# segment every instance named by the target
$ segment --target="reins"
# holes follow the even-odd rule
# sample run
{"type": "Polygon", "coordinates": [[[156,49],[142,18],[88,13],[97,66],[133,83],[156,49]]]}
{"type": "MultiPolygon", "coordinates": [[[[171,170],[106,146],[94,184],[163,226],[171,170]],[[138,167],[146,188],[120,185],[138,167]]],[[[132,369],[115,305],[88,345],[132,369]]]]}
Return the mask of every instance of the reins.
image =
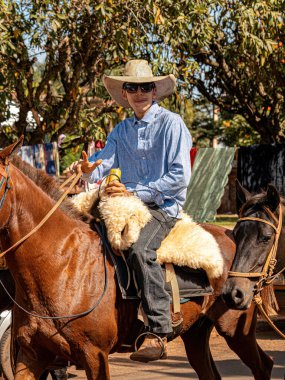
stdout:
{"type": "Polygon", "coordinates": [[[277,327],[272,321],[265,310],[262,303],[263,303],[260,294],[255,294],[255,296],[253,298],[254,303],[256,304],[260,312],[272,328],[284,339],[285,339],[285,334],[281,332],[281,330],[277,328],[277,327]]]}
{"type": "MultiPolygon", "coordinates": [[[[66,197],[82,175],[82,171],[77,174],[73,174],[65,183],[61,185],[62,187],[73,179],[73,180],[69,187],[68,188],[62,195],[52,208],[47,214],[39,223],[36,227],[35,227],[27,234],[23,237],[17,242],[9,248],[6,250],[0,253],[0,257],[4,256],[7,253],[11,251],[17,247],[26,240],[32,235],[40,229],[43,224],[47,221],[58,208],[62,203],[66,197]]],[[[8,174],[8,178],[10,178],[9,176],[8,174]]]]}
{"type": "Polygon", "coordinates": [[[262,299],[260,293],[263,287],[270,285],[279,274],[282,273],[285,267],[280,270],[280,271],[273,275],[274,270],[277,261],[276,256],[278,245],[279,240],[282,228],[282,224],[283,220],[281,203],[279,206],[279,218],[277,219],[275,215],[267,208],[265,208],[265,212],[277,223],[277,226],[270,222],[264,219],[252,217],[244,217],[239,219],[237,223],[248,220],[252,221],[256,221],[267,224],[273,228],[275,232],[274,241],[270,251],[267,257],[261,272],[241,272],[229,271],[227,276],[231,277],[260,278],[256,284],[255,292],[253,297],[253,301],[257,306],[259,310],[264,317],[270,325],[281,337],[285,339],[285,335],[277,328],[268,315],[265,310],[262,304],[262,299]]]}
{"type": "MultiPolygon", "coordinates": [[[[102,292],[99,298],[93,306],[87,310],[83,312],[75,314],[70,315],[52,316],[47,316],[41,315],[31,312],[27,310],[19,304],[16,301],[9,293],[4,285],[0,279],[0,283],[7,294],[16,306],[28,314],[42,319],[72,319],[82,317],[87,315],[93,311],[100,303],[104,296],[107,290],[108,286],[108,276],[106,259],[107,253],[107,247],[106,243],[102,237],[102,234],[96,225],[96,229],[103,242],[104,275],[105,278],[104,283],[104,287],[102,292]]],[[[12,246],[0,254],[0,258],[17,247],[26,240],[32,235],[39,230],[39,229],[51,216],[61,204],[82,175],[81,170],[77,174],[75,173],[64,182],[59,188],[63,188],[67,183],[72,182],[68,188],[62,195],[45,217],[41,220],[39,224],[26,235],[17,242],[12,246]]],[[[6,181],[6,188],[3,196],[0,201],[1,208],[4,203],[6,196],[7,191],[10,190],[9,182],[10,178],[9,171],[9,163],[6,163],[5,171],[0,171],[0,175],[2,175],[2,179],[0,183],[0,191],[6,181]]]]}
{"type": "MultiPolygon", "coordinates": [[[[47,316],[34,313],[29,311],[23,307],[18,303],[16,301],[10,294],[4,285],[0,279],[0,283],[6,293],[16,306],[29,315],[43,319],[50,319],[54,320],[63,319],[73,319],[85,316],[89,314],[99,305],[105,294],[107,290],[108,286],[108,276],[106,259],[107,255],[107,249],[105,244],[103,244],[104,272],[104,287],[102,292],[99,298],[93,306],[89,309],[83,312],[75,314],[69,315],[51,316],[47,316]]],[[[98,230],[97,231],[99,234],[98,230]]]]}

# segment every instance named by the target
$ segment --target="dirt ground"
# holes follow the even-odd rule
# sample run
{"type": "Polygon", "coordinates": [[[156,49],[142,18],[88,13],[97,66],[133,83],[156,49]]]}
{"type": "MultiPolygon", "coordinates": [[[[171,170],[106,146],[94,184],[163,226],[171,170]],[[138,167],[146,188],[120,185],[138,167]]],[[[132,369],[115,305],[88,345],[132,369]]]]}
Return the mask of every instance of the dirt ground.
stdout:
{"type": "MultiPolygon", "coordinates": [[[[129,360],[129,354],[114,354],[109,357],[111,375],[111,379],[134,379],[138,380],[175,379],[198,379],[197,375],[189,365],[185,355],[182,340],[179,338],[169,344],[169,357],[166,361],[155,362],[150,364],[136,363],[129,360]]],[[[214,331],[211,337],[211,350],[222,379],[235,380],[246,380],[253,379],[250,371],[228,347],[223,339],[214,331]]],[[[258,342],[264,351],[274,359],[274,365],[272,379],[285,380],[285,341],[278,337],[275,333],[268,329],[265,331],[258,331],[258,342]]],[[[75,367],[70,367],[68,371],[70,378],[77,379],[86,379],[85,372],[76,370],[75,367]]]]}

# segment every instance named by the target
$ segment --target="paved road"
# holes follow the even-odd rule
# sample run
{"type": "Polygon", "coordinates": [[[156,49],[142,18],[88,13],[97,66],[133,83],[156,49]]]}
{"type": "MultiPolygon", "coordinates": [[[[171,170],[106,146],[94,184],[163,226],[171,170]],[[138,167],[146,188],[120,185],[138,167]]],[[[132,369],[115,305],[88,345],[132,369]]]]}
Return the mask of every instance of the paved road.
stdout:
{"type": "MultiPolygon", "coordinates": [[[[109,360],[110,364],[111,380],[124,380],[128,379],[145,380],[180,379],[197,379],[197,375],[189,365],[185,356],[183,345],[181,339],[177,339],[169,344],[169,359],[165,361],[157,362],[149,364],[135,363],[129,360],[129,354],[115,354],[111,355],[109,360]]],[[[241,362],[235,354],[231,352],[224,342],[224,339],[220,337],[214,332],[211,338],[211,349],[218,368],[222,376],[222,379],[233,380],[248,380],[253,378],[249,370],[241,362]]],[[[260,345],[269,355],[273,357],[275,365],[273,370],[272,379],[279,380],[285,380],[285,340],[279,339],[272,331],[258,332],[258,341],[260,345]]],[[[84,371],[76,371],[74,367],[69,368],[69,376],[75,379],[86,379],[84,371]]]]}

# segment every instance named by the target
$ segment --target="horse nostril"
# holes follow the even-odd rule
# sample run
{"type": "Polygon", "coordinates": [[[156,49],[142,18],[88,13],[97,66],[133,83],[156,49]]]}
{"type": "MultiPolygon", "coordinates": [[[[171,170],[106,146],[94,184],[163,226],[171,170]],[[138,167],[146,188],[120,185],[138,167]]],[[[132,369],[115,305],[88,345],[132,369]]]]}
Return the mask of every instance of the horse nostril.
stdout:
{"type": "Polygon", "coordinates": [[[237,287],[235,287],[232,291],[232,298],[236,305],[241,304],[243,302],[244,296],[242,291],[237,287]]]}

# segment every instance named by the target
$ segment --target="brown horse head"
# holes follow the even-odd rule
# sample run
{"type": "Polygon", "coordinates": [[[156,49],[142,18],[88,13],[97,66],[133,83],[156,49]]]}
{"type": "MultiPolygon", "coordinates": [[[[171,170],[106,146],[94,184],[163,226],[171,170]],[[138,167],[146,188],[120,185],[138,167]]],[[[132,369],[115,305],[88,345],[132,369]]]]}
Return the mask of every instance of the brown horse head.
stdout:
{"type": "MultiPolygon", "coordinates": [[[[242,205],[239,211],[239,219],[233,231],[236,247],[236,254],[230,271],[237,273],[229,277],[224,286],[223,291],[223,297],[229,307],[242,310],[248,308],[251,304],[254,293],[257,289],[257,283],[261,279],[265,264],[276,239],[276,230],[278,223],[280,210],[284,215],[284,202],[277,190],[273,185],[269,185],[267,191],[252,195],[237,182],[237,196],[242,205]]],[[[277,252],[276,256],[277,262],[273,272],[276,273],[284,266],[285,257],[282,253],[284,248],[285,240],[281,233],[277,243],[277,252]]]]}

